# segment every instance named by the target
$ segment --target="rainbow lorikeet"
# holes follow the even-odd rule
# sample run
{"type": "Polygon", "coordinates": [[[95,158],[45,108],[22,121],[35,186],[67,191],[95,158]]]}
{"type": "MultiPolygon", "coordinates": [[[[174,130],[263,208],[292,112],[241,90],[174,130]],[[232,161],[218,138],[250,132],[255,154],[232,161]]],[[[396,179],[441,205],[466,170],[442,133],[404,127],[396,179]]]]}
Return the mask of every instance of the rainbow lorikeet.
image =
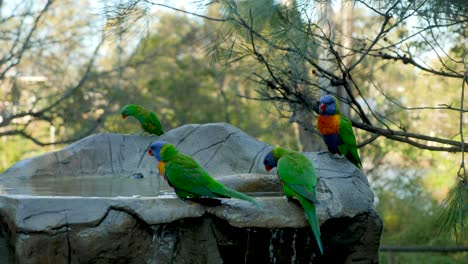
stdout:
{"type": "Polygon", "coordinates": [[[317,204],[316,193],[316,188],[317,178],[314,167],[309,159],[300,153],[294,151],[290,151],[276,146],[272,151],[268,153],[264,159],[264,165],[266,170],[268,171],[277,166],[277,174],[282,185],[284,193],[289,200],[296,199],[303,208],[316,240],[321,253],[323,254],[323,248],[320,236],[320,228],[316,211],[315,204],[317,204]]]}
{"type": "Polygon", "coordinates": [[[122,108],[120,112],[124,120],[128,116],[134,116],[140,123],[143,130],[151,134],[158,135],[163,135],[164,131],[158,118],[155,113],[144,108],[140,106],[132,104],[128,104],[122,108]]]}
{"type": "Polygon", "coordinates": [[[331,95],[325,95],[320,98],[319,113],[317,125],[318,130],[321,134],[328,148],[331,153],[344,155],[347,159],[359,168],[363,167],[358,153],[356,139],[352,127],[351,121],[340,113],[338,103],[335,97],[331,95]]]}
{"type": "Polygon", "coordinates": [[[177,196],[183,200],[202,197],[217,198],[235,198],[248,201],[260,207],[259,203],[255,199],[236,191],[226,187],[214,179],[193,159],[189,156],[181,153],[170,143],[163,141],[155,141],[150,146],[148,152],[150,156],[154,156],[158,162],[158,170],[171,187],[173,187],[177,196]]]}

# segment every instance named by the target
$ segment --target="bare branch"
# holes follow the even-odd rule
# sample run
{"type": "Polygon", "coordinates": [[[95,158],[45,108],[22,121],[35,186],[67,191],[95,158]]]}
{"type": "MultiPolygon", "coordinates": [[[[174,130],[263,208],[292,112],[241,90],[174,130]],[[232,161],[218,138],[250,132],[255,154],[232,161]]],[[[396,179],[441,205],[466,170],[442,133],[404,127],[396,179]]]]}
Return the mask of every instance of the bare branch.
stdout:
{"type": "Polygon", "coordinates": [[[461,145],[462,146],[461,142],[452,140],[450,140],[413,133],[403,131],[399,131],[388,129],[384,129],[372,126],[365,124],[352,121],[353,126],[369,132],[373,133],[398,141],[410,144],[419,148],[429,150],[435,151],[458,152],[462,151],[461,145]],[[429,142],[433,142],[443,144],[450,145],[450,147],[446,147],[434,146],[417,142],[416,140],[423,140],[429,142]]]}
{"type": "MultiPolygon", "coordinates": [[[[315,38],[313,43],[320,47],[330,50],[333,57],[336,68],[332,69],[326,69],[320,66],[313,54],[305,52],[286,36],[288,44],[276,42],[269,36],[262,32],[257,31],[253,26],[253,16],[250,10],[248,19],[244,19],[238,11],[235,3],[229,2],[228,7],[233,14],[221,19],[208,17],[161,4],[149,3],[217,22],[227,22],[247,30],[250,36],[248,40],[250,47],[244,47],[245,43],[236,45],[253,55],[266,70],[268,77],[258,74],[253,74],[260,83],[264,84],[267,88],[259,93],[265,98],[254,98],[258,100],[271,100],[282,103],[308,105],[313,107],[314,102],[301,91],[294,88],[295,81],[290,78],[282,78],[285,71],[281,66],[275,65],[273,61],[269,60],[268,53],[262,52],[261,47],[268,47],[269,51],[285,52],[289,54],[296,54],[305,60],[313,70],[315,75],[330,80],[332,86],[343,86],[349,96],[350,105],[361,118],[362,122],[353,121],[354,127],[373,133],[371,137],[361,143],[360,147],[368,144],[381,136],[394,140],[407,143],[418,148],[436,151],[466,152],[459,141],[408,132],[402,125],[394,124],[402,130],[391,129],[387,124],[387,120],[393,122],[386,117],[380,115],[371,108],[362,89],[351,74],[364,60],[367,56],[376,57],[386,60],[393,60],[406,64],[410,64],[426,72],[445,77],[464,78],[464,74],[453,71],[445,65],[447,70],[439,71],[421,64],[414,59],[408,50],[404,51],[397,46],[405,41],[422,33],[438,27],[437,25],[429,25],[403,40],[386,46],[380,43],[386,36],[410,17],[418,13],[423,6],[427,4],[427,0],[415,4],[395,1],[384,13],[360,0],[363,5],[382,17],[380,29],[373,39],[369,39],[368,46],[359,50],[354,48],[344,47],[348,54],[339,54],[336,48],[343,45],[332,40],[330,36],[322,31],[321,35],[316,34],[311,28],[315,26],[318,30],[322,29],[311,22],[302,30],[315,38]],[[357,55],[359,55],[351,66],[347,67],[343,62],[344,57],[357,55]],[[370,112],[365,111],[358,101],[358,97],[362,98],[370,112]],[[395,21],[391,21],[393,11],[400,14],[395,21]],[[372,124],[371,118],[377,120],[382,128],[372,124]]],[[[457,111],[462,114],[467,111],[463,107],[457,108],[447,105],[441,105],[437,107],[406,107],[393,100],[384,94],[387,100],[405,110],[413,110],[432,109],[457,111]]],[[[450,27],[459,24],[460,20],[456,22],[441,24],[442,27],[450,27]]],[[[304,81],[305,84],[311,87],[316,87],[313,82],[304,81]]]]}
{"type": "MultiPolygon", "coordinates": [[[[465,150],[465,145],[463,131],[463,113],[464,112],[460,111],[459,126],[460,133],[461,149],[462,154],[461,157],[461,162],[460,167],[457,173],[457,175],[462,181],[466,181],[467,180],[467,176],[464,157],[465,158],[464,154],[465,150]]],[[[463,109],[464,103],[465,85],[468,81],[468,70],[467,65],[464,61],[465,73],[464,78],[462,83],[461,96],[460,108],[463,109]]]]}
{"type": "Polygon", "coordinates": [[[220,22],[224,22],[232,20],[232,18],[216,18],[203,15],[181,9],[167,5],[150,1],[144,0],[143,2],[147,3],[151,5],[158,6],[170,9],[176,11],[194,16],[212,21],[220,22]]]}
{"type": "Polygon", "coordinates": [[[463,74],[455,73],[450,73],[442,71],[439,71],[425,67],[418,63],[411,57],[396,55],[396,56],[385,53],[381,53],[375,54],[369,53],[370,56],[377,57],[387,60],[403,61],[403,64],[410,64],[426,72],[441,76],[455,78],[463,78],[463,74]]]}
{"type": "MultiPolygon", "coordinates": [[[[48,0],[42,9],[39,14],[35,19],[31,29],[30,30],[24,41],[19,40],[20,36],[20,32],[18,32],[18,37],[12,47],[10,51],[10,57],[3,61],[0,65],[4,64],[6,61],[10,62],[3,70],[0,74],[0,81],[4,78],[7,72],[14,67],[19,64],[24,53],[29,47],[30,41],[33,34],[36,30],[40,20],[49,8],[53,1],[54,0],[48,0]],[[15,46],[19,44],[21,42],[22,42],[22,46],[20,50],[19,50],[17,54],[14,53],[15,46]],[[12,61],[13,56],[16,58],[12,61]]],[[[23,18],[22,23],[25,22],[23,18]]]]}
{"type": "Polygon", "coordinates": [[[374,85],[374,86],[379,93],[383,96],[390,102],[400,108],[406,110],[410,111],[421,110],[450,110],[458,112],[468,112],[468,110],[467,110],[460,108],[456,108],[451,105],[443,104],[439,104],[439,106],[437,107],[422,106],[416,107],[408,107],[401,104],[397,101],[386,94],[380,86],[374,85]]]}
{"type": "Polygon", "coordinates": [[[367,49],[367,51],[363,53],[355,63],[348,68],[347,73],[351,72],[356,66],[360,64],[363,59],[367,56],[369,52],[380,39],[387,33],[389,32],[392,27],[386,29],[386,27],[390,20],[391,16],[391,11],[395,8],[398,3],[398,0],[397,2],[387,10],[383,16],[384,19],[382,23],[381,28],[379,32],[370,45],[367,49]]]}
{"type": "Polygon", "coordinates": [[[83,86],[90,75],[91,70],[100,48],[103,43],[104,39],[101,39],[100,43],[98,44],[93,53],[81,78],[76,85],[71,88],[67,91],[58,99],[52,103],[41,109],[37,111],[32,111],[22,112],[5,117],[1,123],[0,121],[0,128],[8,125],[15,119],[21,118],[27,116],[36,117],[34,118],[44,119],[44,114],[57,106],[72,95],[75,91],[79,89],[83,86]]]}
{"type": "Polygon", "coordinates": [[[95,123],[91,128],[77,136],[67,139],[59,141],[53,142],[45,142],[38,139],[23,129],[21,130],[9,130],[1,132],[0,133],[0,137],[7,136],[13,136],[17,135],[25,138],[31,141],[37,145],[40,146],[46,146],[72,143],[90,134],[94,131],[101,125],[104,114],[97,119],[95,123]]]}
{"type": "Polygon", "coordinates": [[[356,146],[359,148],[364,147],[366,145],[371,143],[380,137],[382,135],[377,134],[373,134],[371,137],[361,142],[356,146]]]}

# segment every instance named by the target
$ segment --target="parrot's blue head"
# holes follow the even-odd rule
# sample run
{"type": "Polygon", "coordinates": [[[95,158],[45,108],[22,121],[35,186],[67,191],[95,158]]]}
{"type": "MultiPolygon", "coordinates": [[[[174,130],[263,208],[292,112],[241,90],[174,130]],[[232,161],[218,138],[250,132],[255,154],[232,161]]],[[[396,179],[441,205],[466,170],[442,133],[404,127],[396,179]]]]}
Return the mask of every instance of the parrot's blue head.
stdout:
{"type": "Polygon", "coordinates": [[[334,96],[330,95],[325,95],[321,97],[319,101],[320,105],[319,106],[319,113],[323,115],[333,115],[339,113],[338,105],[337,104],[336,99],[334,96]]]}
{"type": "Polygon", "coordinates": [[[161,150],[165,145],[169,144],[168,142],[164,141],[154,141],[150,146],[148,153],[150,156],[154,156],[158,161],[161,161],[161,150]]]}
{"type": "Polygon", "coordinates": [[[274,155],[273,150],[269,152],[264,159],[263,163],[265,167],[266,171],[269,171],[275,167],[277,167],[278,160],[274,157],[274,155]]]}

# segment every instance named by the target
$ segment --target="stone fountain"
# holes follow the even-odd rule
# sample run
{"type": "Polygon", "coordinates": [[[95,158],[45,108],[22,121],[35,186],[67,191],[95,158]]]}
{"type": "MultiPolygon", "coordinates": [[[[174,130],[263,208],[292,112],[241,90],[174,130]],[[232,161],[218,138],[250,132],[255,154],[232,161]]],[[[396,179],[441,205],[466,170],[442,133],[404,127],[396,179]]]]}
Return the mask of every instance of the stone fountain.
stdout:
{"type": "Polygon", "coordinates": [[[321,225],[324,256],[320,255],[302,209],[293,203],[288,203],[282,195],[276,176],[265,172],[262,162],[264,157],[272,147],[227,124],[193,124],[176,128],[159,137],[113,134],[95,134],[57,151],[20,161],[0,175],[0,263],[377,263],[382,223],[373,206],[373,194],[365,175],[346,159],[337,158],[326,152],[305,154],[312,160],[318,175],[318,215],[321,225]],[[214,177],[228,186],[256,197],[264,207],[260,210],[247,202],[235,199],[224,199],[220,206],[207,206],[189,201],[181,201],[174,195],[157,171],[155,160],[146,153],[149,144],[156,139],[172,142],[180,151],[192,156],[214,177]]]}

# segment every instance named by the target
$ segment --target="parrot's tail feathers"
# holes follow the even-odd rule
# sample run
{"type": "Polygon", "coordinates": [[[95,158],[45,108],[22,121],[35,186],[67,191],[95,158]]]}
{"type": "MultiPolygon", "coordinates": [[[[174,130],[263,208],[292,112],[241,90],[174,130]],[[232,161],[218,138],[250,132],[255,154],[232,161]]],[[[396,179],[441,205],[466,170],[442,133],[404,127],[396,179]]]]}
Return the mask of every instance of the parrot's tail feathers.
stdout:
{"type": "Polygon", "coordinates": [[[227,196],[225,197],[235,198],[243,200],[250,202],[256,206],[256,207],[260,208],[262,207],[258,202],[257,200],[251,197],[244,194],[228,188],[224,187],[225,188],[214,190],[211,191],[221,196],[227,196]]]}
{"type": "Polygon", "coordinates": [[[321,240],[320,228],[318,219],[315,206],[313,203],[304,198],[299,195],[296,198],[298,199],[302,206],[305,212],[308,221],[310,225],[316,240],[321,253],[323,256],[323,246],[321,240]]]}
{"type": "Polygon", "coordinates": [[[358,154],[357,155],[357,150],[356,153],[349,152],[346,156],[346,158],[352,162],[356,167],[361,168],[362,168],[362,164],[358,154]]]}

